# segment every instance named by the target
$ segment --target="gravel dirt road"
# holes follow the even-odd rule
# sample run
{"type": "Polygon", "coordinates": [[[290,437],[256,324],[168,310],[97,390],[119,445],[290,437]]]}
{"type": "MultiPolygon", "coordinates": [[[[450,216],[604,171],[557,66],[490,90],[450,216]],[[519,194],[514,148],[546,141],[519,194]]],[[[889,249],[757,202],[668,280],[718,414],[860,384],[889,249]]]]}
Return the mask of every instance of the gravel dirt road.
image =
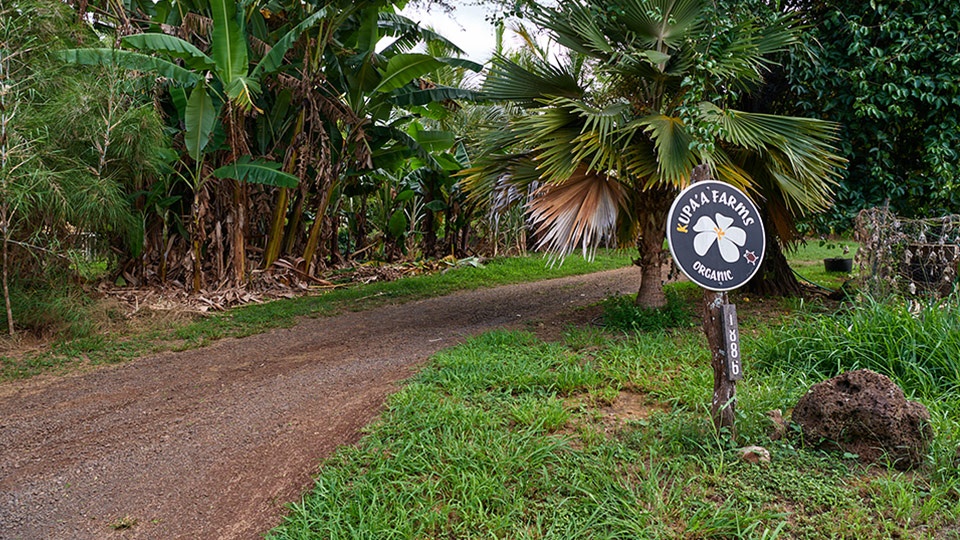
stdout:
{"type": "Polygon", "coordinates": [[[226,339],[202,349],[142,358],[130,363],[62,377],[47,377],[0,385],[0,539],[257,539],[282,520],[285,504],[297,500],[309,486],[320,461],[339,446],[357,441],[364,426],[377,416],[385,399],[434,352],[495,326],[527,328],[555,336],[564,325],[585,317],[577,308],[597,301],[613,293],[636,291],[640,270],[634,267],[588,275],[462,293],[328,318],[306,319],[294,327],[240,339],[226,339]]]}

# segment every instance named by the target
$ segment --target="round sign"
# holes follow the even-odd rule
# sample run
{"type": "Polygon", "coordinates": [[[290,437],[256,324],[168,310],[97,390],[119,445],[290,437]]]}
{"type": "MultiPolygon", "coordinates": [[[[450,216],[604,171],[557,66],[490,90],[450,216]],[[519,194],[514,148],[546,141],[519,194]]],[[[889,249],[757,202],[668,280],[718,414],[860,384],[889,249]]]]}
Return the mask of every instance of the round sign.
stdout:
{"type": "Polygon", "coordinates": [[[667,237],[670,251],[679,267],[690,280],[706,289],[714,291],[727,291],[740,287],[752,278],[759,269],[765,250],[765,233],[758,209],[744,193],[730,185],[719,181],[710,180],[695,183],[682,191],[673,202],[667,218],[667,237]]]}

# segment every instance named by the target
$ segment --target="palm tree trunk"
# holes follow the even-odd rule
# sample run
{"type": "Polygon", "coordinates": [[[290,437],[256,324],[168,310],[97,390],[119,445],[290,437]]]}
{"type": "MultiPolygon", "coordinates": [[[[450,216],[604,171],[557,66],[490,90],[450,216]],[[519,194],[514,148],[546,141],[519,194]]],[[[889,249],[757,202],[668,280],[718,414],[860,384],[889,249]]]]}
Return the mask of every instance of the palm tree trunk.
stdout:
{"type": "Polygon", "coordinates": [[[665,261],[665,253],[663,246],[666,235],[665,227],[667,214],[675,191],[667,188],[654,188],[645,191],[637,196],[637,212],[640,219],[641,235],[638,243],[639,257],[638,264],[641,269],[641,282],[635,303],[639,306],[649,308],[660,308],[666,305],[666,298],[663,288],[663,265],[665,261]]]}
{"type": "MultiPolygon", "coordinates": [[[[753,294],[767,296],[792,297],[798,297],[803,295],[803,288],[790,267],[776,234],[773,226],[769,225],[765,228],[766,244],[766,252],[760,269],[754,277],[744,286],[745,290],[753,294]]],[[[763,218],[765,223],[772,224],[771,220],[765,214],[763,218]]]]}

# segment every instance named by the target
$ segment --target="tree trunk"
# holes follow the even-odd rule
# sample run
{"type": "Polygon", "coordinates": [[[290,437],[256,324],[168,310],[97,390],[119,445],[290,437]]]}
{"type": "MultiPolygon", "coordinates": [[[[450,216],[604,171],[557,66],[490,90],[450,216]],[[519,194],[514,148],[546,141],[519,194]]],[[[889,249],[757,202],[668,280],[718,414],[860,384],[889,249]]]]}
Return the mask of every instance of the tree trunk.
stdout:
{"type": "Polygon", "coordinates": [[[666,305],[666,297],[663,290],[663,266],[665,259],[665,253],[663,246],[666,236],[666,218],[676,190],[668,188],[654,188],[637,194],[637,211],[640,222],[640,237],[638,241],[639,258],[638,263],[641,269],[641,281],[636,300],[636,305],[648,308],[660,308],[666,305]]]}
{"type": "Polygon", "coordinates": [[[319,213],[315,218],[310,228],[303,254],[304,270],[309,275],[313,275],[310,269],[314,257],[321,239],[321,234],[323,226],[324,216],[319,213]]]}
{"type": "MultiPolygon", "coordinates": [[[[230,255],[232,262],[229,272],[229,279],[234,286],[244,286],[246,279],[246,229],[248,198],[248,191],[246,182],[234,179],[231,182],[232,192],[231,205],[234,218],[230,228],[227,232],[230,240],[230,255]]],[[[229,163],[236,163],[240,156],[246,156],[251,154],[244,129],[245,123],[245,117],[241,108],[235,105],[232,101],[228,101],[226,115],[227,120],[225,125],[229,147],[229,163]]]]}
{"type": "Polygon", "coordinates": [[[422,257],[427,258],[436,256],[437,252],[437,237],[435,229],[436,221],[436,213],[428,208],[426,208],[426,214],[424,218],[423,226],[424,230],[423,235],[423,250],[422,257]]]}
{"type": "Polygon", "coordinates": [[[367,200],[366,196],[361,198],[360,208],[356,216],[356,239],[354,249],[355,253],[361,252],[366,248],[367,242],[367,200]]]}
{"type": "Polygon", "coordinates": [[[711,415],[717,432],[726,429],[732,440],[736,440],[735,415],[735,395],[736,391],[735,382],[728,378],[726,367],[725,346],[723,331],[723,305],[727,303],[727,296],[725,292],[715,292],[703,289],[703,327],[711,354],[711,363],[714,375],[714,385],[711,406],[711,415]]]}
{"type": "Polygon", "coordinates": [[[666,304],[666,298],[663,288],[662,277],[663,273],[662,268],[663,259],[662,246],[662,238],[657,239],[655,234],[649,234],[640,239],[638,248],[640,254],[639,265],[641,269],[641,282],[635,302],[637,306],[648,308],[663,308],[666,304]]]}
{"type": "MultiPolygon", "coordinates": [[[[279,188],[277,200],[273,213],[267,242],[264,253],[263,264],[264,269],[268,268],[279,258],[283,244],[290,193],[289,188],[279,188]]],[[[283,171],[293,174],[296,168],[297,162],[301,155],[296,146],[288,149],[285,158],[283,171]]],[[[291,141],[297,141],[303,131],[306,112],[302,110],[298,116],[297,123],[291,141]]],[[[302,173],[299,177],[303,183],[302,173]]]]}
{"type": "Polygon", "coordinates": [[[280,187],[278,191],[277,200],[272,214],[270,227],[263,257],[263,268],[267,270],[279,257],[282,246],[289,200],[289,189],[280,187]]]}
{"type": "Polygon", "coordinates": [[[342,198],[340,198],[325,222],[323,234],[324,239],[327,240],[329,259],[329,267],[339,267],[343,265],[344,259],[340,250],[339,241],[339,232],[341,220],[340,213],[342,202],[342,198]]]}
{"type": "Polygon", "coordinates": [[[193,247],[191,247],[193,266],[192,292],[199,292],[202,287],[202,273],[200,257],[201,245],[200,233],[197,231],[200,227],[198,220],[194,219],[192,226],[193,230],[191,234],[192,238],[191,242],[193,247]]]}
{"type": "Polygon", "coordinates": [[[8,253],[9,235],[7,234],[6,217],[4,215],[3,223],[3,227],[2,264],[2,282],[8,330],[9,337],[15,336],[15,330],[9,288],[9,281],[8,268],[9,262],[8,253]]]}
{"type": "MultiPolygon", "coordinates": [[[[744,290],[752,294],[768,296],[791,297],[803,296],[803,289],[792,270],[780,245],[779,241],[773,231],[773,227],[767,226],[765,230],[766,242],[766,252],[761,267],[755,276],[744,286],[744,290]]],[[[770,219],[765,219],[765,223],[770,223],[770,219]]]]}
{"type": "Polygon", "coordinates": [[[301,230],[304,205],[307,198],[308,190],[305,183],[301,183],[301,185],[297,192],[292,210],[290,214],[286,228],[281,255],[293,253],[294,249],[297,245],[298,238],[301,238],[301,230]]]}
{"type": "Polygon", "coordinates": [[[245,246],[247,195],[246,183],[238,180],[232,180],[233,186],[233,203],[234,219],[230,230],[231,242],[232,268],[232,281],[235,286],[242,286],[246,280],[246,261],[245,246]]]}
{"type": "MultiPolygon", "coordinates": [[[[324,224],[324,220],[332,193],[333,189],[333,179],[326,179],[320,187],[319,199],[316,205],[316,211],[314,223],[311,226],[303,256],[305,266],[304,271],[310,273],[310,268],[321,242],[324,224]]],[[[320,258],[324,255],[321,253],[320,258]]]]}

